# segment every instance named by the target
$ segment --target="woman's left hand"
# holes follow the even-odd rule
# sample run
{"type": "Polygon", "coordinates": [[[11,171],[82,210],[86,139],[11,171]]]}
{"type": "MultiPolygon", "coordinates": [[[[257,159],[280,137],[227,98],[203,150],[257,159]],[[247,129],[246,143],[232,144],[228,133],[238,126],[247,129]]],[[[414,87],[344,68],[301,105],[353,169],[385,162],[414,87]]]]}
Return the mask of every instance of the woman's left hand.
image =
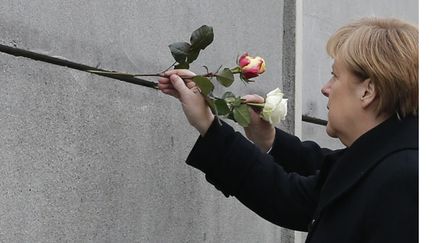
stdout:
{"type": "MultiPolygon", "coordinates": [[[[259,147],[264,152],[269,151],[273,144],[275,136],[275,129],[273,125],[266,121],[262,119],[258,111],[251,109],[250,113],[251,117],[251,121],[248,127],[244,127],[245,133],[247,137],[259,147]]],[[[242,97],[246,103],[264,103],[264,98],[258,95],[247,95],[242,97]]]]}

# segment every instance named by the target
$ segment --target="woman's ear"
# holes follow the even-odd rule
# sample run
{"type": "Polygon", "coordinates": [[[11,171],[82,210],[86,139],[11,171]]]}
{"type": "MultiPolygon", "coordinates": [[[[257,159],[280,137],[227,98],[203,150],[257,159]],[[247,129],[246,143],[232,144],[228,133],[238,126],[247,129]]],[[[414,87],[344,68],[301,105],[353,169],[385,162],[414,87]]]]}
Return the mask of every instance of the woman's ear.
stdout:
{"type": "Polygon", "coordinates": [[[360,100],[361,98],[361,104],[363,108],[367,108],[368,107],[374,102],[377,97],[376,87],[375,86],[373,82],[372,82],[369,77],[368,79],[364,80],[361,85],[361,95],[360,100]]]}

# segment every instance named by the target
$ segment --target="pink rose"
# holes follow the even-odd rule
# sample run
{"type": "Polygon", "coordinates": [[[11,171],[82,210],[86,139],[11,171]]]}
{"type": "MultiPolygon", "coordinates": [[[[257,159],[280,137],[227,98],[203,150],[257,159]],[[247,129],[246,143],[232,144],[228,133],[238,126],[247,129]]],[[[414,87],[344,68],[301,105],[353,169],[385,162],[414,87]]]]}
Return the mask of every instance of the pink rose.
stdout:
{"type": "Polygon", "coordinates": [[[239,64],[241,71],[242,74],[245,79],[248,79],[256,77],[263,73],[265,70],[265,63],[264,59],[258,56],[254,58],[250,56],[249,55],[248,53],[244,53],[239,59],[239,64]]]}

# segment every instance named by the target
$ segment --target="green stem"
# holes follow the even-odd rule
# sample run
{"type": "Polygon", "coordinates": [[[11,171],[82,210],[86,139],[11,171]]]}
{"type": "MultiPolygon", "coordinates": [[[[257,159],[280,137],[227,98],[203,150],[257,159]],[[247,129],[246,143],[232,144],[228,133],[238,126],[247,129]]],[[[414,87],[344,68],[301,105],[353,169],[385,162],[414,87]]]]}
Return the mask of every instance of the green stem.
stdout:
{"type": "Polygon", "coordinates": [[[135,77],[144,76],[160,77],[164,77],[164,74],[162,73],[156,73],[152,74],[130,74],[135,77]]]}
{"type": "Polygon", "coordinates": [[[242,71],[240,67],[238,65],[237,67],[231,68],[230,71],[234,74],[242,73],[242,71]]]}
{"type": "Polygon", "coordinates": [[[106,74],[122,76],[129,76],[133,77],[146,76],[153,76],[157,77],[164,76],[160,73],[142,74],[135,74],[127,73],[112,71],[106,71],[92,70],[88,70],[88,72],[98,74],[106,74]]]}
{"type": "Polygon", "coordinates": [[[250,106],[264,108],[265,104],[263,103],[244,103],[250,106]]]}
{"type": "MultiPolygon", "coordinates": [[[[98,74],[106,74],[122,76],[138,77],[142,76],[151,77],[165,77],[164,73],[153,73],[143,74],[145,73],[137,74],[126,73],[122,72],[110,71],[89,70],[87,70],[88,72],[98,74]]],[[[209,72],[210,73],[199,75],[195,75],[197,76],[208,77],[212,77],[216,76],[216,74],[209,72]]],[[[185,78],[189,79],[195,77],[193,76],[181,76],[181,78],[185,79],[185,78]]]]}
{"type": "MultiPolygon", "coordinates": [[[[158,73],[139,73],[135,74],[122,72],[112,71],[89,70],[87,70],[88,72],[98,74],[106,74],[122,76],[139,77],[165,77],[164,73],[177,63],[178,62],[175,62],[167,69],[162,72],[158,73]]],[[[208,73],[200,75],[196,75],[196,76],[209,77],[215,77],[219,76],[215,73],[209,72],[208,73]]],[[[238,67],[235,67],[230,69],[233,74],[238,74],[242,72],[240,67],[236,66],[238,67]]],[[[186,76],[182,76],[182,78],[194,78],[192,77],[186,76]]]]}

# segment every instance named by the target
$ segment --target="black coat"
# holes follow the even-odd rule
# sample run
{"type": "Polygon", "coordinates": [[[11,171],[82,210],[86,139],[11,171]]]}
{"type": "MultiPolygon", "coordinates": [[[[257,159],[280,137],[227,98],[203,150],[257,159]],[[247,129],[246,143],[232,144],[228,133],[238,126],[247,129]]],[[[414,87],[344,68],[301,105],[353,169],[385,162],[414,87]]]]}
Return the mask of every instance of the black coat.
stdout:
{"type": "Polygon", "coordinates": [[[204,172],[207,180],[227,196],[235,196],[245,205],[264,218],[282,227],[309,232],[307,242],[322,242],[326,243],[343,242],[390,242],[394,243],[418,242],[418,117],[408,117],[401,121],[394,116],[361,136],[349,148],[333,151],[322,149],[313,142],[302,142],[297,138],[277,129],[275,140],[270,154],[263,153],[239,133],[234,131],[230,126],[222,122],[222,126],[214,121],[204,138],[200,137],[191,152],[186,162],[204,172]]]}

